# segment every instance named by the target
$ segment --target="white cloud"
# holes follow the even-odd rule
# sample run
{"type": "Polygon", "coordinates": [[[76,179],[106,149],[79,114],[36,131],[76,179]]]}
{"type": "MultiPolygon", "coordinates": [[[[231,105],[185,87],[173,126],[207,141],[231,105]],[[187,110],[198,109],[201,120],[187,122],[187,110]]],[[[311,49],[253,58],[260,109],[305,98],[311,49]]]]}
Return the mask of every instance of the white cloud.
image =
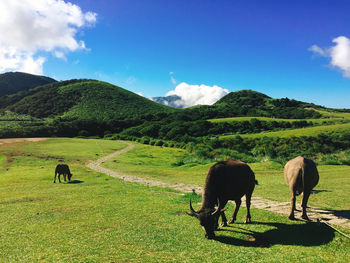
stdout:
{"type": "Polygon", "coordinates": [[[185,107],[183,108],[190,107],[196,105],[211,105],[224,96],[229,93],[229,91],[218,86],[214,85],[215,86],[199,85],[191,85],[183,82],[176,86],[175,90],[169,91],[165,96],[176,95],[182,98],[174,102],[175,105],[179,107],[185,107]]]}
{"type": "Polygon", "coordinates": [[[321,48],[320,47],[316,45],[312,45],[309,49],[309,50],[322,56],[325,56],[326,55],[326,51],[321,48]]]}
{"type": "Polygon", "coordinates": [[[177,83],[176,79],[173,77],[174,73],[175,72],[169,72],[171,83],[172,81],[172,84],[176,85],[177,83]]]}
{"type": "Polygon", "coordinates": [[[0,72],[9,71],[23,71],[36,74],[42,74],[43,70],[43,65],[46,59],[42,56],[43,52],[49,52],[58,58],[65,59],[65,53],[86,49],[84,41],[76,39],[76,34],[79,29],[86,26],[92,26],[96,22],[97,14],[90,12],[84,13],[79,6],[60,0],[0,0],[0,72]],[[37,55],[40,51],[41,56],[37,55]]]}
{"type": "Polygon", "coordinates": [[[321,48],[316,45],[313,45],[309,50],[320,55],[325,57],[329,57],[331,59],[330,64],[332,66],[341,70],[343,74],[344,77],[349,78],[350,78],[350,39],[344,36],[340,36],[338,37],[333,39],[332,42],[336,44],[335,45],[331,47],[327,48],[321,48]]]}

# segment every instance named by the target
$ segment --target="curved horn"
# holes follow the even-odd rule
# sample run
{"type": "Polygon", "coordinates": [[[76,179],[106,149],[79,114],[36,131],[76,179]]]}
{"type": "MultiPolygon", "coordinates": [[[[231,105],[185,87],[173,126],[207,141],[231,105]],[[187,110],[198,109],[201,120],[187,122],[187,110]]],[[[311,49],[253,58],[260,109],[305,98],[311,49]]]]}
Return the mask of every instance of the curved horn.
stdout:
{"type": "Polygon", "coordinates": [[[218,206],[217,208],[214,212],[213,211],[211,215],[215,215],[220,212],[221,212],[220,204],[219,197],[217,200],[218,206]]]}
{"type": "Polygon", "coordinates": [[[190,198],[190,202],[189,206],[190,204],[190,210],[192,212],[187,214],[197,217],[198,217],[198,213],[193,209],[191,200],[190,198]]]}

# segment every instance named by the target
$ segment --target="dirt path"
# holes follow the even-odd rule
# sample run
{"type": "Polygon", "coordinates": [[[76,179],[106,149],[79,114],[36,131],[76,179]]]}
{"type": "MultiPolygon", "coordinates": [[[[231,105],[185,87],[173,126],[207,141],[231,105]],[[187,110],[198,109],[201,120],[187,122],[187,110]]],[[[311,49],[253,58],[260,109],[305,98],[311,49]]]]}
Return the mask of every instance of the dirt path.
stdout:
{"type": "MultiPolygon", "coordinates": [[[[106,168],[99,166],[104,162],[111,158],[115,157],[119,155],[127,152],[134,148],[134,145],[130,143],[122,142],[128,145],[127,147],[119,151],[113,153],[87,165],[90,168],[94,170],[108,175],[112,177],[119,178],[127,182],[134,182],[153,187],[153,186],[166,188],[170,188],[186,193],[195,191],[197,193],[202,193],[202,187],[196,185],[176,184],[172,184],[166,183],[159,181],[151,180],[119,173],[106,168]]],[[[308,214],[309,218],[313,221],[320,219],[330,224],[338,225],[344,227],[350,228],[350,220],[343,217],[335,216],[334,211],[326,210],[312,207],[308,207],[308,214]]],[[[252,197],[251,206],[254,208],[262,209],[280,214],[287,215],[289,214],[290,202],[281,202],[273,201],[259,197],[252,197]]],[[[300,204],[297,204],[297,209],[300,210],[296,212],[296,217],[301,217],[301,212],[301,208],[300,204]]],[[[245,203],[244,197],[242,200],[242,204],[244,207],[245,203]]]]}
{"type": "Polygon", "coordinates": [[[47,140],[47,138],[11,138],[7,139],[0,139],[0,145],[3,144],[7,144],[23,142],[27,141],[30,142],[36,142],[40,141],[47,140]]]}

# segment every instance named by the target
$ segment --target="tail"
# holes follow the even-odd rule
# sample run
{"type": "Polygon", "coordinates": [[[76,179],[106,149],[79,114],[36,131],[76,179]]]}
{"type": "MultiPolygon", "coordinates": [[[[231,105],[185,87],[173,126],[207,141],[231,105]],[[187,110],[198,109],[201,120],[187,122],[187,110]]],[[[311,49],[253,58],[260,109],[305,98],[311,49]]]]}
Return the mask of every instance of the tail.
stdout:
{"type": "Polygon", "coordinates": [[[259,185],[257,180],[254,180],[256,185],[259,185]]]}

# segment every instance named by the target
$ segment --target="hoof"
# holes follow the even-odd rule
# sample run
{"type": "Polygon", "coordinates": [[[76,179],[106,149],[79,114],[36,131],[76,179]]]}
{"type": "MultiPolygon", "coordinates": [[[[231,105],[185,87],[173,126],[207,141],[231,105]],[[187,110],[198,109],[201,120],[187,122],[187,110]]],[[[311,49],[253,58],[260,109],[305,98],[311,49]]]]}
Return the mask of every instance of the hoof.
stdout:
{"type": "Polygon", "coordinates": [[[205,234],[205,238],[210,239],[208,240],[213,239],[215,238],[215,234],[210,234],[212,235],[205,234]]]}
{"type": "Polygon", "coordinates": [[[295,220],[295,219],[294,215],[290,215],[288,218],[291,220],[295,220]]]}
{"type": "Polygon", "coordinates": [[[302,215],[302,219],[307,220],[305,221],[310,221],[310,220],[306,214],[304,215],[302,215]]]}
{"type": "Polygon", "coordinates": [[[245,222],[245,224],[250,224],[251,223],[251,219],[246,219],[245,222]]]}
{"type": "Polygon", "coordinates": [[[236,221],[235,220],[231,218],[228,223],[231,224],[232,224],[236,221]]]}

